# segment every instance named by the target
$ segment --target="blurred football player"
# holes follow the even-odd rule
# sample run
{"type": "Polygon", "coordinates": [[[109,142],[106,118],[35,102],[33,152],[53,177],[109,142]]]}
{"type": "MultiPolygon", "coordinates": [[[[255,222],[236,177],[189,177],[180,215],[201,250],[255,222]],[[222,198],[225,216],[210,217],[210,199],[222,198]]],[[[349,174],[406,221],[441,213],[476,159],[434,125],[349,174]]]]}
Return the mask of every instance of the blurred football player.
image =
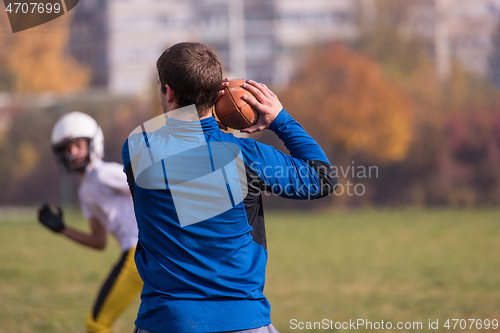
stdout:
{"type": "Polygon", "coordinates": [[[242,138],[220,131],[212,110],[214,103],[228,83],[222,79],[222,65],[212,48],[205,44],[184,42],[173,45],[162,53],[157,62],[159,94],[165,117],[152,132],[152,121],[136,129],[123,145],[122,158],[135,204],[135,210],[139,231],[139,240],[135,258],[138,270],[145,281],[134,333],[213,332],[263,333],[278,333],[271,322],[270,303],[264,295],[265,274],[268,257],[262,192],[271,192],[285,198],[310,200],[326,197],[335,190],[337,183],[335,171],[320,146],[286,111],[276,95],[265,85],[250,80],[242,86],[248,93],[242,98],[260,113],[256,124],[241,131],[248,133],[269,129],[280,138],[289,151],[290,155],[250,138],[242,138]]]}
{"type": "Polygon", "coordinates": [[[108,232],[116,238],[122,250],[122,255],[104,283],[87,318],[86,325],[88,333],[106,333],[111,331],[111,327],[117,316],[139,295],[143,284],[135,266],[134,253],[137,242],[137,227],[132,199],[122,165],[112,162],[106,162],[102,160],[104,153],[104,139],[102,130],[94,119],[88,115],[80,112],[71,112],[60,118],[55,125],[52,132],[52,147],[59,166],[64,171],[78,174],[81,181],[78,192],[82,213],[89,223],[90,233],[80,231],[66,225],[63,218],[63,212],[60,207],[55,210],[45,203],[39,210],[39,221],[47,228],[85,246],[101,250],[106,247],[108,232]]]}

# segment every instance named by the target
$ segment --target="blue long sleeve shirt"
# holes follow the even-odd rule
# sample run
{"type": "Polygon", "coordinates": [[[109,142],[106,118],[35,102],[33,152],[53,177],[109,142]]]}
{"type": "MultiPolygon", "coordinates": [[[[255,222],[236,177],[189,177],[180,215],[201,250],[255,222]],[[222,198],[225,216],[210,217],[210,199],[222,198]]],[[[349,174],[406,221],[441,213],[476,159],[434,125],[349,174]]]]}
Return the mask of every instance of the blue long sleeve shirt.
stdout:
{"type": "Polygon", "coordinates": [[[270,324],[270,305],[263,293],[267,258],[267,250],[261,192],[269,191],[286,198],[299,199],[313,199],[331,194],[336,186],[336,176],[326,156],[320,147],[290,115],[283,109],[269,127],[282,140],[289,151],[290,156],[250,138],[238,138],[231,134],[220,131],[215,118],[211,117],[194,122],[169,118],[163,127],[151,132],[141,131],[131,135],[123,146],[122,157],[134,201],[136,218],[139,230],[139,241],[135,257],[136,265],[144,283],[136,326],[154,332],[221,332],[255,328],[270,324]]]}

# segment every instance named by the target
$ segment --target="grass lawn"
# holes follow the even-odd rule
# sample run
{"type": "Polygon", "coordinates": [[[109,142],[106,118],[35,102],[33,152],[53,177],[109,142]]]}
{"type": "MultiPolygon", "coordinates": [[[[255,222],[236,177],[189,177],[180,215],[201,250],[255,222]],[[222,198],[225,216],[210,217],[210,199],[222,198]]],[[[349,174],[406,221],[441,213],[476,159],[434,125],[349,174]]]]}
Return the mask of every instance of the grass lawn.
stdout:
{"type": "MultiPolygon", "coordinates": [[[[439,320],[439,332],[451,331],[479,331],[468,320],[466,329],[460,329],[459,323],[453,330],[454,321],[450,321],[452,330],[443,327],[447,319],[500,319],[500,210],[421,210],[403,209],[317,212],[270,212],[266,213],[269,255],[265,293],[271,302],[273,323],[280,332],[325,331],[324,329],[292,329],[308,322],[321,322],[325,319],[334,324],[362,319],[377,324],[391,322],[394,329],[398,322],[422,322],[422,328],[408,331],[428,331],[429,318],[432,322],[439,320]]],[[[46,230],[36,223],[34,210],[7,214],[0,210],[0,333],[31,333],[84,332],[85,317],[104,278],[119,255],[118,245],[113,240],[104,252],[86,249],[46,230]]],[[[120,317],[113,332],[132,332],[139,299],[120,317]]],[[[67,212],[68,223],[85,230],[85,222],[79,213],[67,212]]],[[[361,327],[357,331],[383,331],[361,327]]],[[[345,332],[353,330],[348,328],[338,330],[345,332]]]]}

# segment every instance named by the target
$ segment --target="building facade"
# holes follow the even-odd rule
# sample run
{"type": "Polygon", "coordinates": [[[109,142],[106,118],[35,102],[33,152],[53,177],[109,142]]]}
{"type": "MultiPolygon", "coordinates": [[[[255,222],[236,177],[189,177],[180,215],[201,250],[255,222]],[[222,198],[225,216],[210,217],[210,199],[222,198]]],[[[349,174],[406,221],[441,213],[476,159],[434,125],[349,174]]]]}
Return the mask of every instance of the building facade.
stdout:
{"type": "MultiPolygon", "coordinates": [[[[299,58],[315,47],[335,41],[353,41],[356,37],[356,23],[359,6],[366,6],[374,11],[373,0],[194,0],[87,0],[76,6],[70,50],[81,62],[90,66],[94,70],[93,86],[106,87],[110,92],[118,94],[141,94],[156,81],[155,62],[162,51],[172,44],[183,41],[199,41],[213,46],[222,61],[226,76],[251,78],[275,86],[284,86],[289,82],[299,58]]],[[[434,51],[438,76],[446,79],[452,61],[456,59],[471,71],[481,75],[487,75],[488,57],[492,49],[491,36],[500,15],[500,0],[414,0],[408,23],[412,31],[428,39],[434,51]]]]}

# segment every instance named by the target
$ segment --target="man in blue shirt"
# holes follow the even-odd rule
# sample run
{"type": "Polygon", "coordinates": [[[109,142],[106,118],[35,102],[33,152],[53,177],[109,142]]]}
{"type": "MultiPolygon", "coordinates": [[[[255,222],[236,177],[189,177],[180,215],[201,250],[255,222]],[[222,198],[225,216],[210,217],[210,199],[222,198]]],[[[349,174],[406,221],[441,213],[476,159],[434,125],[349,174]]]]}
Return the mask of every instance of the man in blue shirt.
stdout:
{"type": "Polygon", "coordinates": [[[285,198],[302,199],[317,199],[328,195],[335,190],[337,183],[335,173],[322,149],[284,109],[276,95],[264,85],[250,80],[244,86],[252,95],[245,96],[245,100],[260,113],[257,124],[241,131],[249,134],[266,129],[275,132],[289,150],[290,156],[250,138],[238,138],[222,131],[212,114],[212,108],[227,80],[223,80],[220,62],[211,48],[200,43],[178,43],[166,50],[157,61],[160,95],[164,115],[145,123],[134,130],[123,146],[122,157],[135,206],[135,212],[139,230],[139,240],[135,257],[137,268],[144,282],[140,307],[136,323],[136,332],[277,332],[270,321],[270,305],[263,293],[267,258],[267,249],[261,191],[269,191],[285,198]]]}

